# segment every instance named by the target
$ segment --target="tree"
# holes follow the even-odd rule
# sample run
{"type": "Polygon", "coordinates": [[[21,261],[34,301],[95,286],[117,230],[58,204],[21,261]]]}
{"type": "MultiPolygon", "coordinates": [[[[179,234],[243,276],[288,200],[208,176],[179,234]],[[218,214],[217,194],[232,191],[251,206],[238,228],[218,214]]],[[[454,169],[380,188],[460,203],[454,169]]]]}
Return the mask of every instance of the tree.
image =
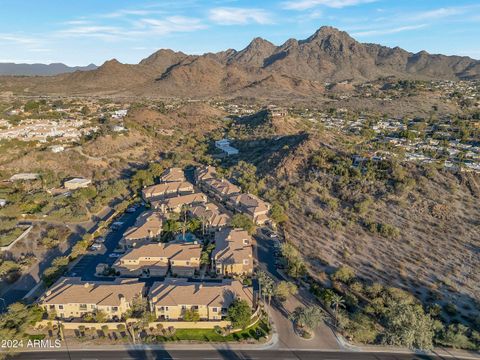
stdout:
{"type": "Polygon", "coordinates": [[[192,309],[186,309],[184,312],[183,317],[185,321],[192,322],[197,322],[200,320],[200,316],[198,310],[192,309]]]}
{"type": "Polygon", "coordinates": [[[257,276],[260,284],[261,293],[261,297],[262,296],[268,300],[267,302],[269,306],[270,304],[271,299],[275,294],[275,290],[276,284],[274,280],[268,275],[264,272],[260,271],[257,276]]]}
{"type": "Polygon", "coordinates": [[[250,306],[246,300],[236,298],[233,302],[228,309],[228,318],[232,323],[235,327],[244,329],[249,325],[252,314],[252,310],[250,306]]]}
{"type": "Polygon", "coordinates": [[[106,312],[100,310],[96,310],[93,315],[94,315],[95,322],[99,323],[103,323],[107,321],[108,320],[108,316],[106,312]]]}
{"type": "Polygon", "coordinates": [[[296,285],[290,282],[284,281],[280,281],[277,286],[275,290],[275,296],[276,296],[282,300],[286,300],[289,296],[294,295],[298,293],[298,289],[296,285]]]}
{"type": "Polygon", "coordinates": [[[294,311],[290,316],[290,320],[295,322],[298,326],[303,327],[311,331],[318,327],[323,320],[324,322],[325,316],[323,311],[320,307],[313,305],[305,307],[297,307],[294,311]]]}
{"type": "Polygon", "coordinates": [[[344,307],[345,306],[345,302],[342,296],[338,294],[334,293],[331,297],[331,305],[334,309],[335,313],[335,319],[337,320],[338,311],[340,307],[344,307]]]}
{"type": "Polygon", "coordinates": [[[270,216],[277,224],[281,224],[287,221],[288,217],[285,213],[285,211],[283,207],[278,203],[274,203],[271,208],[270,211],[270,216]]]}
{"type": "Polygon", "coordinates": [[[424,350],[430,350],[433,346],[433,340],[435,328],[434,320],[429,315],[425,313],[422,306],[418,304],[399,303],[395,303],[387,309],[384,320],[384,324],[385,330],[382,342],[389,345],[404,346],[411,348],[416,348],[424,350]]]}
{"type": "Polygon", "coordinates": [[[251,235],[255,232],[256,228],[255,223],[247,216],[243,214],[236,214],[232,217],[230,225],[234,228],[240,228],[246,231],[251,235]]]}

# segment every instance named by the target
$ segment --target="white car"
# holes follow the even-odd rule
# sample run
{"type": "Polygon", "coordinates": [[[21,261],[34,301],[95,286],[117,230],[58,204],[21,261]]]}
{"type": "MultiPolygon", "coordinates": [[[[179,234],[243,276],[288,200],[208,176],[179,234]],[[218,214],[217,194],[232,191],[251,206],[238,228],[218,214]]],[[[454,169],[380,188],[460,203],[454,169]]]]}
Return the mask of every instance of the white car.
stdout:
{"type": "Polygon", "coordinates": [[[120,254],[114,253],[110,253],[109,256],[111,258],[117,258],[121,256],[120,254]]]}

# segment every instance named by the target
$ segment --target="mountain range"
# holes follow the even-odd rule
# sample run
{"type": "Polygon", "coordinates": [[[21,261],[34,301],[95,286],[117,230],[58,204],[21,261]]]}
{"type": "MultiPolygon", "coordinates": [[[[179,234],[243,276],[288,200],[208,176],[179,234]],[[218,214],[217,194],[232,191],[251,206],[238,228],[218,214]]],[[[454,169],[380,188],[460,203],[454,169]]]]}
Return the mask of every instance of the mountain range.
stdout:
{"type": "Polygon", "coordinates": [[[66,73],[71,73],[77,71],[84,71],[93,70],[97,68],[97,66],[93,64],[86,66],[80,66],[70,67],[62,63],[40,64],[41,63],[32,64],[28,64],[24,63],[20,64],[14,63],[0,63],[0,75],[23,76],[52,76],[61,74],[66,73]]]}
{"type": "Polygon", "coordinates": [[[51,94],[112,94],[142,96],[162,96],[201,97],[227,95],[258,96],[279,96],[292,94],[306,96],[325,92],[325,83],[351,82],[356,83],[388,77],[400,79],[420,79],[471,80],[480,79],[480,61],[468,57],[433,55],[424,51],[412,53],[398,47],[392,48],[379,45],[358,42],[347,33],[334,28],[325,26],[316,31],[313,35],[303,40],[289,39],[279,47],[261,38],[255,38],[245,49],[238,51],[231,49],[216,53],[208,53],[201,55],[190,55],[163,49],[158,51],[136,64],[123,64],[113,58],[94,70],[81,71],[42,78],[20,78],[0,77],[0,90],[12,90],[51,94]]]}

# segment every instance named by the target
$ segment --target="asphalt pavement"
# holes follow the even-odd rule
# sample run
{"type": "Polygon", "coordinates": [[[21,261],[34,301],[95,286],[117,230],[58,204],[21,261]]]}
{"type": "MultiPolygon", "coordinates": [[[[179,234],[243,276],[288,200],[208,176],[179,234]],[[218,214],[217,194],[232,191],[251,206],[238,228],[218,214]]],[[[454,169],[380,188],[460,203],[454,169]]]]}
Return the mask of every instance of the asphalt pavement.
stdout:
{"type": "MultiPolygon", "coordinates": [[[[144,359],[177,360],[259,360],[411,360],[446,359],[446,357],[424,355],[393,353],[336,352],[289,350],[233,350],[226,347],[212,350],[134,350],[100,351],[95,350],[89,351],[75,351],[29,352],[13,355],[11,359],[30,360],[97,360],[111,359],[117,360],[144,359]]],[[[455,357],[454,359],[460,360],[464,359],[455,357]]]]}
{"type": "MultiPolygon", "coordinates": [[[[124,223],[116,230],[112,230],[105,236],[105,240],[100,250],[90,251],[82,257],[80,261],[71,268],[68,274],[70,276],[80,276],[85,281],[98,281],[99,279],[96,275],[96,268],[100,263],[111,265],[118,259],[116,258],[109,257],[109,254],[114,252],[122,237],[127,228],[133,226],[137,218],[146,208],[142,206],[139,206],[134,213],[124,213],[117,219],[115,221],[124,223]]],[[[106,277],[101,280],[114,280],[114,277],[106,277]]]]}

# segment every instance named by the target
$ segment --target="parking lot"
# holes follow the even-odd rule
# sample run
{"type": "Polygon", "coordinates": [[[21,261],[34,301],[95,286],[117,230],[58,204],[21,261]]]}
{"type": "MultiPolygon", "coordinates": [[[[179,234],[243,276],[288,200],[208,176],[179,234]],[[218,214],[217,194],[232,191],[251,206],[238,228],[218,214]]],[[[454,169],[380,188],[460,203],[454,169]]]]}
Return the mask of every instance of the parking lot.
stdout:
{"type": "MultiPolygon", "coordinates": [[[[129,226],[133,226],[138,216],[145,210],[145,206],[138,206],[134,212],[125,212],[115,221],[123,223],[123,224],[114,230],[110,230],[104,238],[103,242],[98,244],[101,248],[93,250],[89,250],[73,268],[69,271],[68,276],[78,276],[87,281],[99,280],[95,275],[97,265],[102,264],[100,263],[111,265],[116,261],[116,257],[110,257],[121,240],[123,234],[129,226]]],[[[105,278],[105,280],[113,280],[113,278],[105,278]]]]}

